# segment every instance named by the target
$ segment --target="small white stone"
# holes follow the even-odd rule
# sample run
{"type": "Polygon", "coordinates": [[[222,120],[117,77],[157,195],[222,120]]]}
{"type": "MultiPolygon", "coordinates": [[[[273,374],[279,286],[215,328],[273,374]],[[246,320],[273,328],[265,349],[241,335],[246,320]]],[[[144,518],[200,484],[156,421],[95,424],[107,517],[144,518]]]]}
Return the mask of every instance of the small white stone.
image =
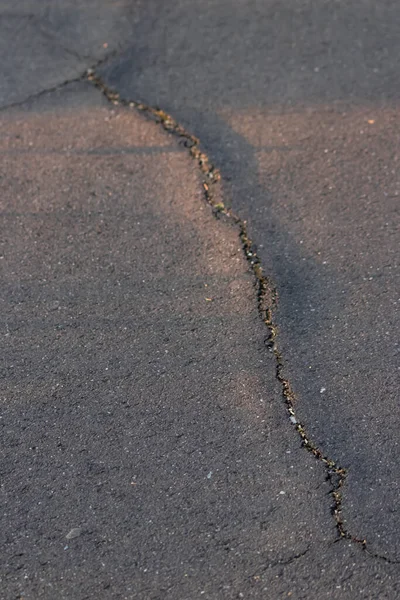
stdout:
{"type": "Polygon", "coordinates": [[[79,526],[78,528],[74,528],[66,535],[66,539],[70,540],[80,536],[82,532],[82,530],[79,526]]]}

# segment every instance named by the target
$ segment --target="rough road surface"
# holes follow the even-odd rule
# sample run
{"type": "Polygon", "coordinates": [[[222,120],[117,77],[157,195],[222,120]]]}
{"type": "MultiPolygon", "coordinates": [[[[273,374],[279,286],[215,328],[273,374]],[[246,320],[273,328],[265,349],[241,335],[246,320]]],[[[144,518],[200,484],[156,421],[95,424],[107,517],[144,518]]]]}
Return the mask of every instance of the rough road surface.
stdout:
{"type": "Polygon", "coordinates": [[[163,107],[195,134],[222,173],[225,198],[247,220],[265,268],[278,288],[281,346],[288,374],[298,399],[298,411],[312,439],[349,472],[345,493],[345,517],[354,536],[368,538],[377,553],[400,561],[399,480],[398,472],[400,415],[398,400],[399,374],[399,249],[400,245],[399,114],[400,81],[398,63],[400,48],[400,7],[398,2],[361,0],[349,3],[326,0],[249,0],[244,2],[218,0],[200,3],[190,0],[173,2],[149,1],[138,25],[130,48],[100,71],[109,83],[125,96],[163,107]]]}
{"type": "Polygon", "coordinates": [[[396,99],[399,88],[391,58],[396,48],[400,11],[391,3],[358,2],[359,12],[337,4],[250,2],[113,3],[98,1],[78,3],[2,3],[0,10],[1,43],[7,50],[0,91],[1,277],[1,512],[1,588],[4,599],[165,598],[398,598],[400,585],[396,466],[398,410],[394,398],[397,366],[395,350],[397,183],[396,99]],[[255,274],[243,254],[244,238],[224,207],[230,204],[248,223],[266,272],[278,289],[278,340],[285,377],[296,395],[295,410],[321,454],[336,462],[331,467],[302,448],[301,428],[290,422],[268,328],[260,317],[255,274]],[[221,170],[222,180],[213,186],[213,212],[204,193],[204,174],[183,141],[135,109],[113,104],[81,74],[114,52],[97,74],[124,97],[159,105],[200,137],[200,143],[221,170]],[[338,488],[337,466],[346,467],[345,485],[338,488]]]}

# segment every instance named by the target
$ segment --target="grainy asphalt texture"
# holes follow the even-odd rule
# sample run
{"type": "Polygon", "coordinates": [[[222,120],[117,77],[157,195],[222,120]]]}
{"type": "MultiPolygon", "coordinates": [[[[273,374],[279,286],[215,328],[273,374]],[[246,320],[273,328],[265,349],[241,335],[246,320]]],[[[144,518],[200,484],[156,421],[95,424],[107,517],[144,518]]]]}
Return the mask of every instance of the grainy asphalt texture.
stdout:
{"type": "Polygon", "coordinates": [[[111,2],[105,0],[0,3],[0,71],[1,299],[1,599],[149,598],[153,599],[232,598],[397,598],[400,592],[398,388],[399,98],[400,7],[396,3],[250,0],[111,2]],[[201,145],[222,173],[216,196],[246,220],[266,272],[280,295],[275,315],[285,372],[296,395],[296,410],[315,445],[347,470],[340,516],[348,533],[367,542],[368,552],[349,539],[338,540],[333,510],[332,484],[322,463],[301,447],[300,438],[286,413],[273,355],[265,344],[267,329],[259,317],[253,277],[244,258],[237,228],[222,215],[217,220],[204,200],[201,173],[182,142],[136,111],[113,105],[80,74],[105,59],[96,71],[124,97],[160,106],[200,138],[201,145]]]}

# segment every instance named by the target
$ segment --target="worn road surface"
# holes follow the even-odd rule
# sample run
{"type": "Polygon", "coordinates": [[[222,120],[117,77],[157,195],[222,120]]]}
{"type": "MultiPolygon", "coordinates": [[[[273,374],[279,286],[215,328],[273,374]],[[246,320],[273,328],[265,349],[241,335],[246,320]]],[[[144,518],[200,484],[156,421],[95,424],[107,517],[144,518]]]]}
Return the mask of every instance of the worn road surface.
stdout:
{"type": "Polygon", "coordinates": [[[159,1],[8,2],[0,2],[0,174],[1,492],[0,575],[1,599],[190,599],[195,598],[394,599],[400,596],[398,346],[399,165],[400,9],[397,3],[265,0],[159,1]],[[210,184],[208,164],[182,136],[169,134],[170,121],[159,112],[162,122],[116,100],[112,88],[124,99],[160,107],[200,140],[200,147],[221,173],[221,180],[210,184]],[[257,295],[257,280],[240,219],[245,220],[268,281],[264,296],[257,295]],[[97,88],[84,75],[90,67],[100,79],[97,88]],[[204,181],[214,195],[204,194],[204,181]]]}

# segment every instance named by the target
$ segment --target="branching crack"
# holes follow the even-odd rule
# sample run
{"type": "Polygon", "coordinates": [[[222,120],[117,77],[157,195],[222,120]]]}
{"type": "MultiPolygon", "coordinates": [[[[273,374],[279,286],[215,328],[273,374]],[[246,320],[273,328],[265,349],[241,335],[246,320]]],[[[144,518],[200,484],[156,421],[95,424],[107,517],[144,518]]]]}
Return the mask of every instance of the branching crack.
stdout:
{"type": "Polygon", "coordinates": [[[273,562],[269,562],[266,564],[264,564],[250,575],[249,578],[250,579],[258,581],[261,577],[267,570],[278,567],[285,567],[290,565],[294,562],[302,558],[307,555],[310,550],[310,545],[304,550],[292,555],[286,558],[281,558],[273,562]]]}
{"type": "Polygon", "coordinates": [[[248,234],[247,222],[239,217],[214,194],[213,186],[221,179],[220,172],[211,162],[208,156],[200,148],[200,140],[191,134],[170,115],[161,109],[144,103],[121,98],[120,94],[106,85],[94,68],[88,70],[86,74],[87,80],[103,93],[107,100],[113,104],[133,108],[147,115],[158,123],[168,132],[183,140],[192,158],[196,161],[203,176],[203,187],[205,199],[212,208],[216,217],[223,215],[238,228],[243,251],[255,279],[257,294],[258,311],[268,331],[267,345],[275,358],[275,375],[281,386],[283,399],[288,416],[296,431],[303,447],[325,466],[327,480],[330,484],[330,493],[332,500],[331,512],[335,522],[338,540],[347,540],[357,545],[370,556],[389,563],[400,564],[400,560],[395,560],[371,550],[366,540],[355,536],[347,529],[343,516],[343,496],[342,492],[348,473],[347,469],[328,456],[310,439],[305,426],[297,416],[295,407],[296,397],[291,384],[284,372],[284,361],[278,343],[278,328],[274,319],[274,313],[277,303],[277,290],[269,278],[264,274],[262,264],[256,248],[248,234]]]}
{"type": "Polygon", "coordinates": [[[37,99],[47,94],[52,93],[58,91],[71,84],[82,80],[82,76],[78,76],[64,81],[51,87],[41,90],[28,96],[21,100],[17,100],[14,102],[0,106],[0,112],[19,107],[24,105],[29,102],[37,99]]]}
{"type": "MultiPolygon", "coordinates": [[[[88,79],[88,71],[84,71],[84,73],[79,73],[76,77],[72,77],[52,86],[33,93],[22,99],[6,104],[0,105],[0,112],[15,108],[22,106],[31,101],[38,99],[47,94],[56,92],[74,83],[85,81],[88,79]]],[[[116,55],[117,51],[115,50],[104,57],[98,60],[92,69],[96,69],[107,61],[111,59],[116,55]]]]}

